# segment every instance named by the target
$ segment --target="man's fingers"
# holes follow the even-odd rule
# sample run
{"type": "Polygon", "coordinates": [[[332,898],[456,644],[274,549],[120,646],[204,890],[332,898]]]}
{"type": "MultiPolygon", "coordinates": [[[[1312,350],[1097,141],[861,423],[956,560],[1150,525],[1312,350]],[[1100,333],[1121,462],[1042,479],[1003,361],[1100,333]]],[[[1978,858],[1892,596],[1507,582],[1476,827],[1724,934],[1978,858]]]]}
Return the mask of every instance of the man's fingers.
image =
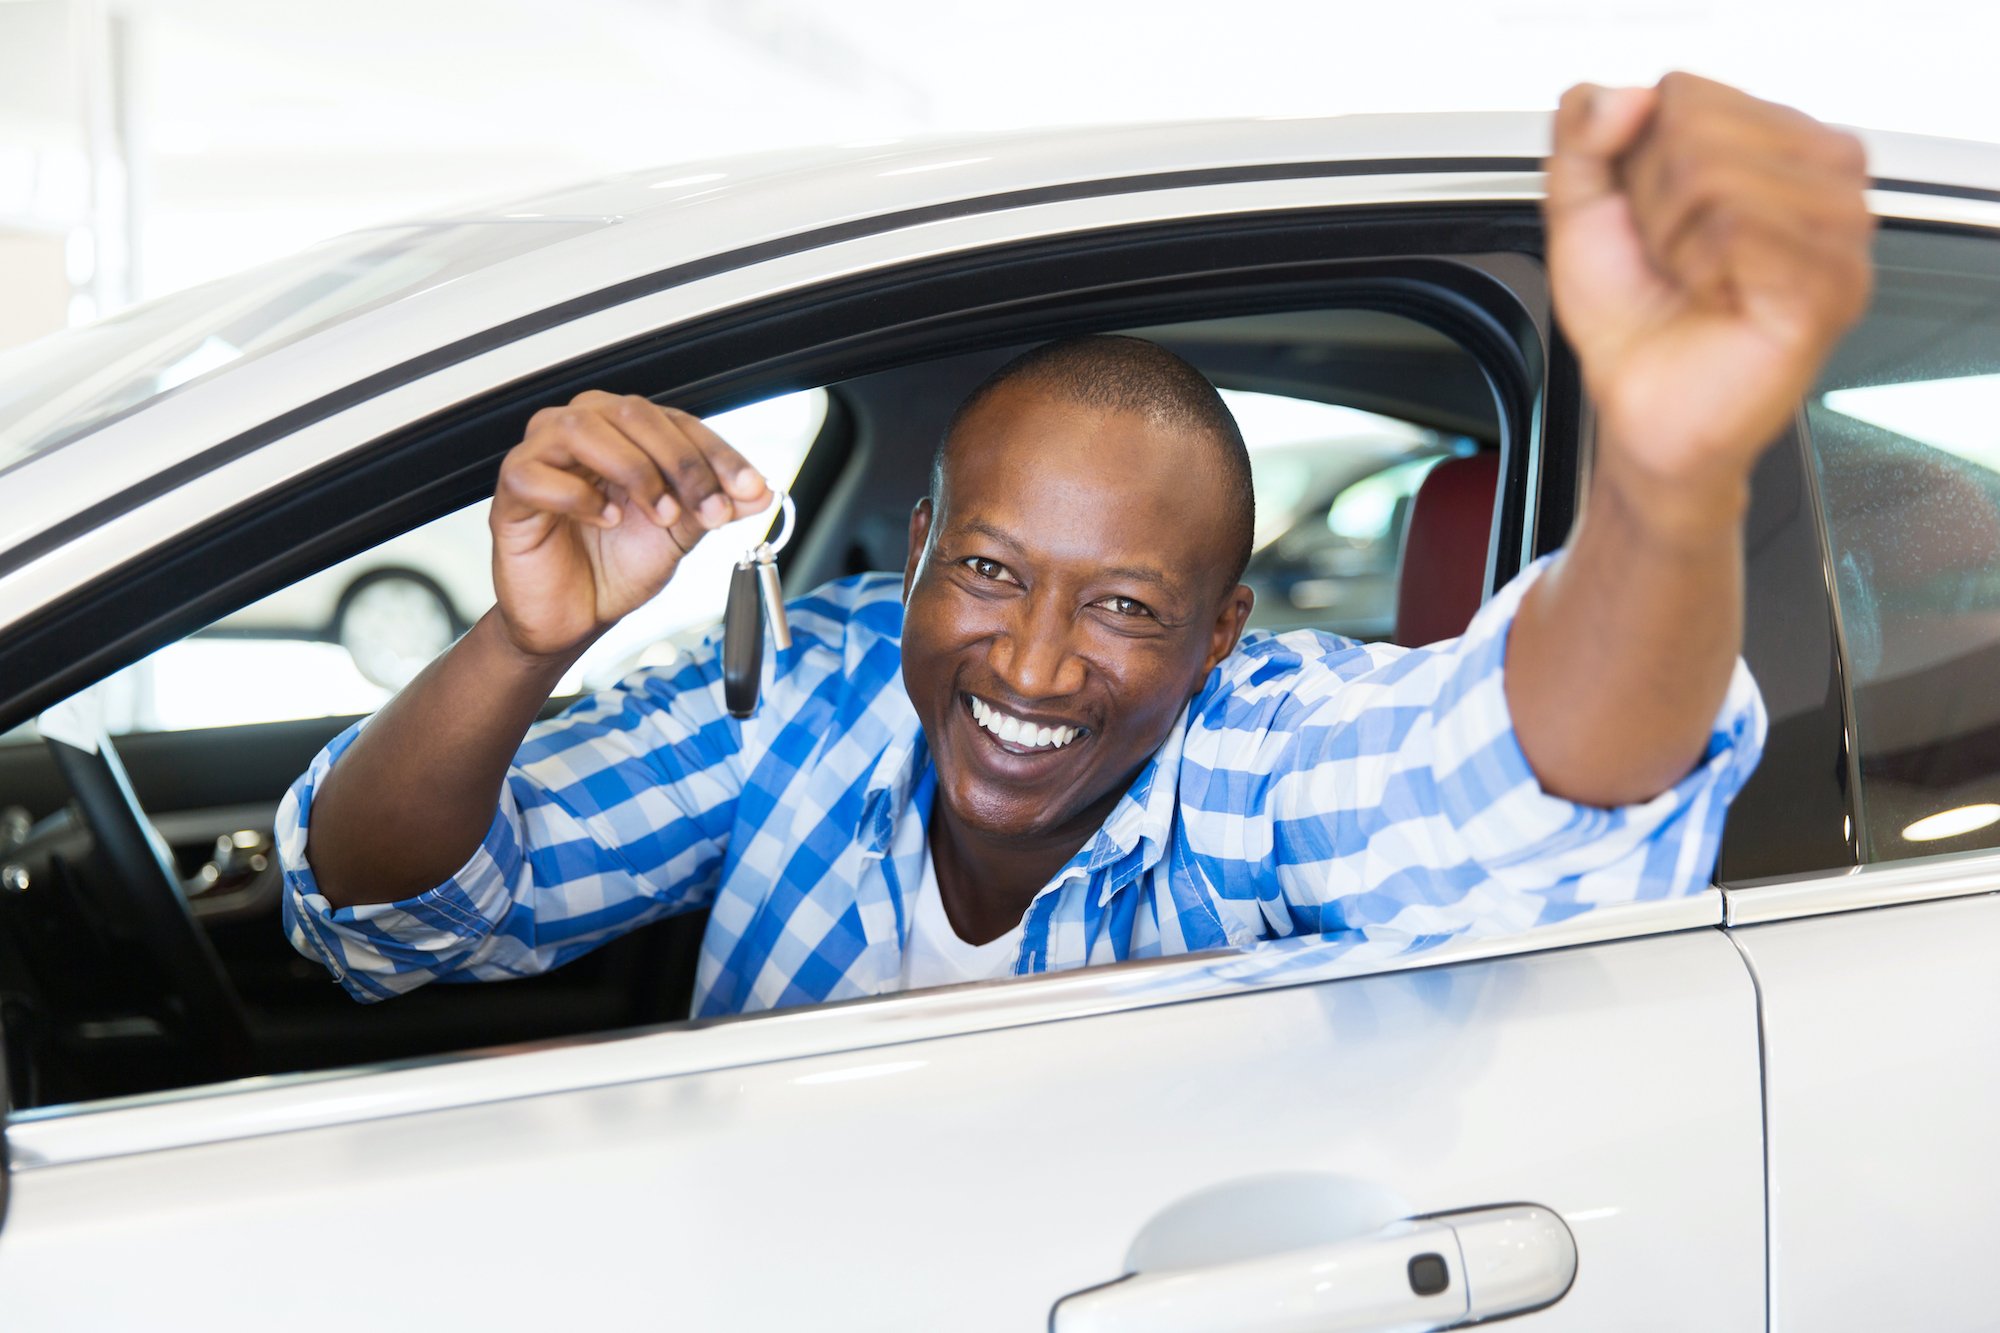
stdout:
{"type": "Polygon", "coordinates": [[[715,463],[685,425],[694,418],[674,410],[662,408],[639,396],[622,399],[615,412],[618,424],[646,453],[665,478],[670,494],[659,506],[660,517],[669,524],[685,513],[699,529],[715,529],[737,516],[715,463]]]}
{"type": "MultiPolygon", "coordinates": [[[[583,467],[608,485],[622,488],[642,507],[657,515],[662,498],[669,494],[660,469],[647,452],[600,413],[589,410],[571,410],[558,418],[558,432],[543,457],[557,467],[583,467]]],[[[669,520],[660,517],[655,521],[664,526],[669,520]]]]}
{"type": "Polygon", "coordinates": [[[1691,75],[1671,74],[1661,81],[1658,108],[1644,132],[1619,162],[1619,173],[1639,238],[1652,267],[1700,300],[1712,295],[1711,283],[1722,257],[1711,252],[1718,239],[1748,228],[1766,227],[1816,238],[1823,232],[1865,242],[1869,222],[1863,195],[1867,184],[1865,154],[1855,137],[1822,125],[1797,111],[1691,75]]]}
{"type": "MultiPolygon", "coordinates": [[[[612,509],[627,494],[662,528],[686,527],[694,536],[768,507],[772,496],[763,478],[734,448],[693,415],[659,406],[644,397],[591,391],[577,396],[565,407],[544,409],[531,418],[529,434],[516,454],[570,476],[591,491],[614,491],[612,509]]],[[[573,486],[560,487],[570,506],[560,512],[584,516],[583,500],[573,486]]],[[[553,484],[539,472],[523,472],[523,484],[532,481],[546,494],[553,484]]]]}
{"type": "Polygon", "coordinates": [[[1872,265],[1866,236],[1841,235],[1830,228],[1815,235],[1784,231],[1774,227],[1744,226],[1719,247],[1729,268],[1733,302],[1761,325],[1815,345],[1830,346],[1864,311],[1872,289],[1872,265]]]}
{"type": "Polygon", "coordinates": [[[576,474],[530,456],[509,460],[502,468],[498,489],[501,498],[531,512],[561,515],[599,528],[616,526],[621,510],[595,486],[576,474]]]}
{"type": "Polygon", "coordinates": [[[1687,175],[1669,196],[1634,205],[1634,220],[1652,266],[1699,301],[1717,297],[1712,281],[1719,264],[1728,266],[1728,255],[1717,251],[1732,235],[1752,230],[1792,237],[1801,248],[1815,248],[1830,242],[1864,248],[1872,225],[1859,187],[1843,189],[1841,181],[1824,173],[1810,174],[1793,169],[1777,169],[1761,163],[1714,160],[1687,175]]]}
{"type": "Polygon", "coordinates": [[[1756,165],[1784,175],[1815,179],[1828,174],[1854,179],[1865,176],[1865,154],[1855,136],[1825,127],[1799,111],[1689,76],[1669,76],[1662,84],[1658,112],[1619,164],[1622,181],[1638,206],[1673,193],[1684,178],[1717,161],[1756,165]]]}
{"type": "Polygon", "coordinates": [[[1618,159],[1636,142],[1654,111],[1657,100],[1656,90],[1641,88],[1607,88],[1582,83],[1568,90],[1560,101],[1554,121],[1551,153],[1545,162],[1548,209],[1553,217],[1586,206],[1619,193],[1618,159]]]}
{"type": "Polygon", "coordinates": [[[769,504],[771,493],[765,478],[732,446],[697,416],[669,407],[665,412],[707,457],[714,472],[733,501],[737,516],[746,516],[760,511],[769,504]]]}

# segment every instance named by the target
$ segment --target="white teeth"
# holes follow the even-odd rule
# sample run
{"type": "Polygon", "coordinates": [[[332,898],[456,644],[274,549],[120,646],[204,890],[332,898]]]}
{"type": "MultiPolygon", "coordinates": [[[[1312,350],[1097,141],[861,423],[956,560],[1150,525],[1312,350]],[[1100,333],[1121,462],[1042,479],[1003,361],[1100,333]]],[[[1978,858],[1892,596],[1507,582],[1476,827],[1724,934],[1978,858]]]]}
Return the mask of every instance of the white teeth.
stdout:
{"type": "Polygon", "coordinates": [[[1006,742],[1032,748],[1063,747],[1077,737],[1078,730],[1070,727],[1040,727],[1009,716],[974,695],[971,699],[971,710],[976,722],[1006,742]]]}

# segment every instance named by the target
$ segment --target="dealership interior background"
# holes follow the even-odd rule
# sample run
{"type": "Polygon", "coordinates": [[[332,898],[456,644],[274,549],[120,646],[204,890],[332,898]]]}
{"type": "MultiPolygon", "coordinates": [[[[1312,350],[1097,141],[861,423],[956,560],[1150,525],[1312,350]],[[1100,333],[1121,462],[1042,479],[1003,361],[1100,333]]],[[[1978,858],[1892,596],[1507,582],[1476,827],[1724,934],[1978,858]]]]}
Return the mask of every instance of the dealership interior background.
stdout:
{"type": "Polygon", "coordinates": [[[1027,0],[1002,8],[914,0],[371,0],[0,0],[0,349],[362,227],[477,207],[595,176],[759,149],[1012,127],[1185,118],[1546,107],[1572,81],[1648,82],[1669,68],[1690,68],[1845,124],[2000,140],[2000,104],[1990,94],[1990,54],[2000,33],[2000,8],[1957,0],[1813,0],[1436,0],[1406,6],[1299,0],[1156,0],[1142,7],[1105,0],[1027,0]]]}

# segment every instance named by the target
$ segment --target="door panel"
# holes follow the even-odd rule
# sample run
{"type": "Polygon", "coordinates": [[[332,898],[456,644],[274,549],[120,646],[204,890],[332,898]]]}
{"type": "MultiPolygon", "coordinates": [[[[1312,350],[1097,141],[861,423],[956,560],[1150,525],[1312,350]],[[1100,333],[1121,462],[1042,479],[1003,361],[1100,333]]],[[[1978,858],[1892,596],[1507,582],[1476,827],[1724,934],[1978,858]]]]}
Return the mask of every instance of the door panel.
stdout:
{"type": "MultiPolygon", "coordinates": [[[[288,1328],[630,1326],[937,1330],[1042,1328],[1060,1297],[1116,1278],[1147,1223],[1197,1192],[1280,1175],[1302,1182],[1362,1234],[1400,1217],[1532,1201],[1559,1213],[1576,1239],[1577,1280],[1557,1304],[1521,1318],[1522,1329],[1759,1329],[1764,1320],[1761,1116],[1754,993],[1740,957],[1718,931],[1702,931],[1225,997],[20,1172],[0,1268],[12,1330],[81,1327],[215,1328],[214,1310],[157,1298],[227,1255],[231,1307],[282,1312],[288,1328]]],[[[366,1076],[325,1084],[327,1098],[366,1101],[366,1076]]]]}
{"type": "Polygon", "coordinates": [[[2000,1030],[2000,900],[1987,895],[1740,928],[1732,933],[1751,964],[1763,998],[1770,1153],[1772,1330],[1886,1329],[1991,1330],[2000,1319],[1993,1293],[1978,1277],[1988,1271],[2000,1225],[2000,1203],[1989,1184],[2000,1176],[2000,1074],[1991,1055],[1991,1034],[2000,1030]]]}

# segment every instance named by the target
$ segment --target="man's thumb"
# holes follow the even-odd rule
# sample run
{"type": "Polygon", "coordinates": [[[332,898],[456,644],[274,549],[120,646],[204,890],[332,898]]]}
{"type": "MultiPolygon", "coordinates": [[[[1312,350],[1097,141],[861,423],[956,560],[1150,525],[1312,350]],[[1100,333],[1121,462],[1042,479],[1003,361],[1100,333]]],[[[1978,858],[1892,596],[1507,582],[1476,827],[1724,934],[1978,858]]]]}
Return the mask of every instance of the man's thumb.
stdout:
{"type": "Polygon", "coordinates": [[[1545,162],[1549,211],[1553,217],[1619,192],[1617,161],[1637,141],[1650,118],[1658,98],[1652,88],[1607,88],[1581,83],[1564,93],[1554,117],[1552,150],[1545,162]]]}

